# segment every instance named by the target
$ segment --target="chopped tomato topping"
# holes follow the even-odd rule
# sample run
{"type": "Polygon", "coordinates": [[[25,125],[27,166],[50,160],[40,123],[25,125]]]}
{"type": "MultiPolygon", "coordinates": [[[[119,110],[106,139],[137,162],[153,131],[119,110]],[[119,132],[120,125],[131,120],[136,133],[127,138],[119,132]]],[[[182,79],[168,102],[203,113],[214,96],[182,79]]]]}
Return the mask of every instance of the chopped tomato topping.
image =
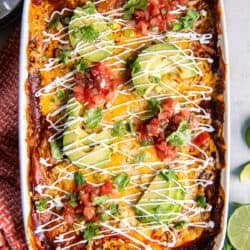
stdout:
{"type": "Polygon", "coordinates": [[[174,125],[178,126],[181,121],[185,120],[189,120],[190,116],[191,115],[189,110],[185,108],[186,109],[181,109],[178,113],[173,116],[172,121],[174,125]]]}
{"type": "Polygon", "coordinates": [[[74,94],[76,99],[81,102],[87,102],[90,107],[98,106],[106,103],[112,101],[114,97],[114,93],[118,85],[117,81],[110,71],[104,64],[99,62],[94,65],[91,69],[84,73],[77,72],[75,75],[76,85],[74,88],[74,94]]]}
{"type": "Polygon", "coordinates": [[[73,207],[66,203],[65,205],[64,203],[64,214],[63,212],[64,219],[67,223],[71,224],[75,222],[76,220],[77,222],[77,217],[75,213],[75,211],[73,207]]]}
{"type": "Polygon", "coordinates": [[[84,206],[83,213],[84,219],[87,221],[91,221],[94,217],[96,212],[96,208],[93,206],[86,206],[85,208],[84,206]]]}
{"type": "Polygon", "coordinates": [[[163,120],[165,121],[169,121],[172,116],[173,116],[175,109],[176,104],[175,100],[168,98],[170,99],[165,100],[162,104],[162,106],[161,104],[162,110],[163,111],[158,114],[158,118],[161,122],[163,120]]]}
{"type": "Polygon", "coordinates": [[[205,131],[199,134],[192,140],[194,144],[198,146],[202,146],[208,142],[210,138],[210,134],[207,132],[205,131]]]}
{"type": "Polygon", "coordinates": [[[105,181],[104,183],[100,188],[100,195],[111,194],[113,189],[113,185],[111,181],[109,180],[105,181]]]}
{"type": "Polygon", "coordinates": [[[170,1],[168,2],[164,0],[149,0],[147,6],[147,8],[143,10],[136,10],[133,15],[133,17],[136,22],[136,28],[142,32],[142,34],[146,34],[150,30],[154,32],[158,32],[167,31],[172,26],[172,22],[178,18],[178,14],[171,13],[171,11],[177,9],[179,4],[183,5],[187,5],[188,0],[182,0],[170,1]]]}
{"type": "Polygon", "coordinates": [[[176,159],[177,155],[177,147],[169,145],[165,140],[162,140],[155,144],[155,146],[158,157],[166,163],[172,161],[176,159]]]}

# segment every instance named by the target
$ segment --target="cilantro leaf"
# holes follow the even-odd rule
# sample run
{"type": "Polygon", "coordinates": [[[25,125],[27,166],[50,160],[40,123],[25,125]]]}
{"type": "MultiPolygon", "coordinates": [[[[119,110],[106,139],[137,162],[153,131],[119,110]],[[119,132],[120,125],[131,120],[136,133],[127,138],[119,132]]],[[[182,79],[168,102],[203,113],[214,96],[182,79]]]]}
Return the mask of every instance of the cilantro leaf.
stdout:
{"type": "Polygon", "coordinates": [[[112,180],[115,185],[117,186],[119,191],[123,190],[129,183],[130,182],[130,178],[127,173],[121,173],[119,174],[115,176],[114,176],[112,180]]]}
{"type": "Polygon", "coordinates": [[[128,122],[128,129],[131,134],[135,134],[134,124],[132,119],[129,119],[128,122]]]}
{"type": "Polygon", "coordinates": [[[102,205],[105,201],[109,199],[109,196],[107,195],[103,195],[101,196],[95,197],[93,201],[93,205],[95,206],[96,205],[102,205]]]}
{"type": "Polygon", "coordinates": [[[180,229],[184,227],[188,222],[186,221],[180,221],[176,223],[175,222],[174,228],[176,229],[180,229]]]}
{"type": "Polygon", "coordinates": [[[124,121],[120,121],[116,123],[115,123],[113,127],[111,132],[112,136],[122,137],[126,132],[126,128],[123,122],[124,121]]]}
{"type": "Polygon", "coordinates": [[[59,57],[59,61],[63,63],[63,64],[67,64],[69,60],[70,51],[68,50],[64,50],[60,51],[59,57]]]}
{"type": "Polygon", "coordinates": [[[167,181],[174,180],[172,179],[176,180],[177,178],[176,174],[175,173],[172,169],[164,169],[159,172],[159,176],[163,179],[167,181]]]}
{"type": "Polygon", "coordinates": [[[37,201],[35,201],[35,205],[37,209],[37,210],[41,212],[45,210],[46,206],[47,203],[49,199],[47,198],[43,198],[37,201]]]}
{"type": "Polygon", "coordinates": [[[166,139],[166,140],[169,144],[173,146],[177,146],[180,147],[185,145],[189,143],[191,139],[191,132],[189,128],[188,130],[188,124],[187,120],[182,120],[184,121],[181,121],[176,131],[170,134],[166,139]]]}
{"type": "Polygon", "coordinates": [[[75,183],[79,186],[82,186],[85,182],[86,184],[86,181],[84,177],[81,172],[77,171],[74,173],[74,179],[75,183]]]}
{"type": "Polygon", "coordinates": [[[93,237],[97,236],[99,233],[99,225],[96,223],[87,223],[86,222],[84,231],[83,236],[84,240],[87,240],[89,243],[93,238],[93,237]]]}
{"type": "Polygon", "coordinates": [[[86,70],[88,66],[88,63],[87,62],[84,58],[82,59],[76,63],[75,67],[77,71],[82,73],[86,72],[86,70]]]}
{"type": "Polygon", "coordinates": [[[123,5],[124,13],[123,17],[126,21],[127,20],[131,19],[133,14],[136,9],[145,9],[147,6],[147,0],[129,0],[123,5]]]}
{"type": "Polygon", "coordinates": [[[200,16],[200,14],[199,12],[195,10],[189,9],[186,14],[185,16],[181,17],[179,21],[175,23],[173,27],[173,31],[179,31],[183,29],[192,28],[193,26],[194,22],[198,20],[200,16]]]}
{"type": "Polygon", "coordinates": [[[92,108],[87,110],[86,110],[83,117],[83,120],[85,124],[88,129],[94,129],[98,127],[102,119],[102,110],[99,108],[92,108]]]}
{"type": "Polygon", "coordinates": [[[118,204],[114,203],[113,201],[109,206],[108,208],[110,212],[111,215],[115,216],[119,214],[118,204]]]}
{"type": "Polygon", "coordinates": [[[56,95],[60,101],[63,101],[65,99],[66,95],[65,90],[59,89],[56,93],[56,95]]]}
{"type": "Polygon", "coordinates": [[[145,115],[141,117],[142,120],[146,120],[151,118],[155,116],[155,114],[156,116],[158,112],[161,111],[161,107],[158,100],[155,98],[150,98],[148,101],[148,106],[150,110],[149,114],[145,115]]]}
{"type": "Polygon", "coordinates": [[[135,154],[134,161],[135,163],[139,163],[143,161],[146,155],[146,152],[142,151],[144,152],[141,152],[136,155],[135,154]]]}
{"type": "Polygon", "coordinates": [[[145,147],[152,144],[152,141],[150,140],[143,140],[141,141],[140,142],[140,146],[145,147]]]}
{"type": "Polygon", "coordinates": [[[99,34],[97,30],[94,28],[93,24],[91,24],[86,26],[80,27],[78,28],[77,35],[78,38],[86,42],[92,42],[97,38],[99,34]]]}
{"type": "Polygon", "coordinates": [[[58,32],[62,27],[63,29],[63,26],[61,22],[59,17],[57,16],[53,18],[52,19],[49,23],[48,27],[50,28],[48,29],[56,29],[58,32]]]}
{"type": "Polygon", "coordinates": [[[195,201],[196,201],[198,206],[202,208],[206,208],[207,205],[206,198],[205,196],[196,196],[195,201]]]}
{"type": "Polygon", "coordinates": [[[50,143],[51,153],[53,158],[57,160],[61,160],[63,159],[63,155],[62,155],[60,142],[55,140],[52,140],[50,143]]]}

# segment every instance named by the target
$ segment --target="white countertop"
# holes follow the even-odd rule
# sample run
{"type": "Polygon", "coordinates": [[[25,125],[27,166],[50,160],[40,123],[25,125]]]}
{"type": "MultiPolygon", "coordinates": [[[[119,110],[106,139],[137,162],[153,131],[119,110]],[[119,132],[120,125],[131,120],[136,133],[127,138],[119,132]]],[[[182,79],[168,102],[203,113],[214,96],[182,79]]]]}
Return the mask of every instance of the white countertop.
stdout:
{"type": "MultiPolygon", "coordinates": [[[[238,1],[232,0],[225,0],[226,20],[228,35],[228,39],[231,79],[230,85],[231,93],[230,107],[231,109],[231,143],[230,147],[231,151],[230,164],[231,171],[230,192],[230,200],[233,201],[243,203],[250,203],[250,183],[240,183],[238,177],[239,171],[243,164],[250,161],[250,150],[245,143],[244,135],[246,127],[250,125],[250,17],[249,19],[250,4],[249,0],[242,0],[238,1]]],[[[9,28],[7,32],[0,29],[0,47],[8,33],[9,28]]]]}
{"type": "Polygon", "coordinates": [[[231,152],[230,161],[231,174],[230,179],[230,200],[242,203],[250,203],[250,183],[240,183],[238,175],[242,165],[249,161],[250,161],[250,148],[248,148],[245,142],[245,131],[247,126],[250,126],[250,17],[249,19],[250,4],[249,0],[242,0],[238,1],[232,0],[225,0],[226,21],[228,34],[229,57],[230,63],[230,78],[231,97],[230,102],[231,114],[231,143],[230,148],[231,152]]]}

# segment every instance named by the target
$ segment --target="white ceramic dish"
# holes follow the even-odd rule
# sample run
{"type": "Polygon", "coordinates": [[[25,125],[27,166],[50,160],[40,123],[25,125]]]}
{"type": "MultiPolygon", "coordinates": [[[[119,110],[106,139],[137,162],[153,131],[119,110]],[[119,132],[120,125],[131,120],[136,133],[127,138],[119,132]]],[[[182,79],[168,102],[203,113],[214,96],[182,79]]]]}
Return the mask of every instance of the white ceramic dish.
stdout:
{"type": "MultiPolygon", "coordinates": [[[[23,219],[28,248],[32,250],[31,243],[30,233],[28,229],[28,220],[31,207],[30,202],[28,179],[28,169],[29,163],[28,150],[26,138],[27,134],[27,107],[28,99],[26,93],[26,81],[28,76],[27,63],[27,56],[26,52],[28,43],[28,19],[29,7],[31,0],[25,0],[23,8],[22,23],[20,50],[19,77],[19,117],[18,115],[19,123],[19,156],[20,162],[21,184],[22,205],[23,219]]],[[[221,184],[224,189],[225,195],[225,205],[221,222],[221,232],[217,237],[215,243],[214,250],[220,250],[223,246],[227,223],[228,206],[227,205],[229,201],[229,177],[230,171],[229,167],[230,143],[230,116],[229,104],[230,98],[229,69],[229,60],[227,42],[227,34],[226,29],[224,1],[222,0],[218,0],[218,8],[220,12],[220,28],[222,32],[218,38],[218,46],[221,47],[223,59],[226,66],[226,70],[225,81],[226,85],[225,98],[226,111],[225,115],[224,132],[227,147],[226,160],[227,167],[222,171],[221,178],[221,184]]]]}

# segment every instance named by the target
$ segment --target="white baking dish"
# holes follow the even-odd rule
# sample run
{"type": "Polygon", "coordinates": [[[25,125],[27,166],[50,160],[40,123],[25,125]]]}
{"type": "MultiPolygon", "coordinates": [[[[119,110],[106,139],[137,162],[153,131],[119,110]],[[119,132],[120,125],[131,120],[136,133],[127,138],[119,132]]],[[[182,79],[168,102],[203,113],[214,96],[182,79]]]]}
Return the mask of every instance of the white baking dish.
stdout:
{"type": "MultiPolygon", "coordinates": [[[[19,153],[20,163],[21,183],[22,205],[23,219],[27,243],[30,249],[32,249],[32,238],[30,234],[31,233],[28,227],[28,222],[31,206],[30,198],[29,194],[28,175],[29,162],[27,142],[26,138],[27,136],[27,110],[28,98],[26,94],[26,81],[28,76],[27,65],[27,54],[26,54],[28,43],[28,22],[29,6],[32,0],[24,0],[21,36],[19,75],[19,153]]],[[[221,184],[224,189],[225,195],[225,205],[223,215],[221,222],[221,233],[217,236],[214,248],[217,250],[222,249],[226,230],[227,220],[227,216],[229,196],[229,173],[230,175],[229,166],[230,144],[230,137],[229,139],[230,129],[229,105],[230,97],[229,72],[228,59],[227,38],[224,8],[224,4],[223,0],[218,0],[218,8],[221,14],[220,25],[220,30],[223,32],[219,36],[218,44],[221,48],[224,61],[226,65],[226,74],[225,78],[226,88],[225,94],[226,114],[225,112],[224,134],[227,146],[226,159],[227,167],[222,171],[221,180],[221,184]]]]}

